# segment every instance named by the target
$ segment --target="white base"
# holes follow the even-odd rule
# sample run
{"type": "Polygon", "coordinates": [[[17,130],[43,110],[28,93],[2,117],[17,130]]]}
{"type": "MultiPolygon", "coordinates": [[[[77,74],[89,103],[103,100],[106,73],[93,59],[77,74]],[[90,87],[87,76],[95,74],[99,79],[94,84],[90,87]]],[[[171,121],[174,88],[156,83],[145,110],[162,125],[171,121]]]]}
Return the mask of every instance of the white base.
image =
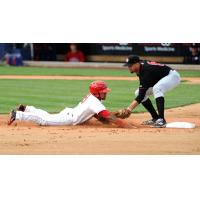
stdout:
{"type": "Polygon", "coordinates": [[[195,128],[196,125],[192,123],[186,122],[170,122],[172,123],[167,123],[166,127],[169,128],[195,128]]]}

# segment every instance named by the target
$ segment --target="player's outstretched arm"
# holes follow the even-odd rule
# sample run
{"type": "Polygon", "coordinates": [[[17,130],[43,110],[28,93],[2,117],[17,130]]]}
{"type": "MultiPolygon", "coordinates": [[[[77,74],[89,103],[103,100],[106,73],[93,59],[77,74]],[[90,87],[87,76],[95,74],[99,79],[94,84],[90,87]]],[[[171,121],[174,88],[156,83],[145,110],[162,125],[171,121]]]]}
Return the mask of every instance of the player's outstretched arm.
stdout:
{"type": "Polygon", "coordinates": [[[137,128],[126,121],[118,118],[112,113],[106,110],[101,112],[98,114],[98,118],[99,116],[102,120],[103,117],[105,121],[106,120],[108,123],[117,125],[120,128],[137,128]]]}
{"type": "Polygon", "coordinates": [[[122,119],[117,118],[114,114],[111,113],[108,119],[110,123],[116,124],[119,128],[136,128],[136,126],[134,126],[126,121],[122,119]]]}
{"type": "Polygon", "coordinates": [[[109,124],[109,121],[105,118],[101,116],[96,114],[96,115],[93,116],[96,118],[96,119],[104,124],[109,124]]]}

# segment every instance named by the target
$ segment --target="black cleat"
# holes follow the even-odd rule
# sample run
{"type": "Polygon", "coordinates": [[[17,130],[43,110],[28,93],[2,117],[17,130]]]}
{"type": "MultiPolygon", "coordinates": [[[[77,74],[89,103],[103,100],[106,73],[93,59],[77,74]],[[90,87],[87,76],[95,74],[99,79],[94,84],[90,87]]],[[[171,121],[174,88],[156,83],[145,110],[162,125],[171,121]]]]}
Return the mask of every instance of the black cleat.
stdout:
{"type": "Polygon", "coordinates": [[[16,111],[14,110],[12,110],[10,114],[10,119],[9,117],[8,125],[10,125],[15,121],[16,117],[16,111]]]}
{"type": "Polygon", "coordinates": [[[155,128],[165,128],[166,126],[166,120],[161,118],[159,118],[154,124],[152,127],[155,128]]]}
{"type": "Polygon", "coordinates": [[[143,120],[142,125],[154,125],[157,120],[158,119],[151,119],[149,120],[144,121],[143,120]]]}

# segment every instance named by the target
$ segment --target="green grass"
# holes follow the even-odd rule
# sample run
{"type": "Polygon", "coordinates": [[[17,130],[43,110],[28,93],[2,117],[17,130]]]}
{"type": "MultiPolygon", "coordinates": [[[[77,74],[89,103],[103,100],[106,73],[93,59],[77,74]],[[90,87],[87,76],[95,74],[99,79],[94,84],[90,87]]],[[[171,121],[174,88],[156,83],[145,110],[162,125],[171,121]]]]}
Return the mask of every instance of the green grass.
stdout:
{"type": "MultiPolygon", "coordinates": [[[[52,75],[71,76],[118,76],[131,77],[136,75],[134,74],[130,74],[128,70],[124,69],[98,69],[100,68],[91,69],[83,68],[85,69],[71,68],[46,68],[26,67],[14,67],[4,66],[0,66],[0,75],[52,75]]],[[[181,76],[184,77],[200,77],[200,71],[188,70],[186,71],[180,71],[181,76]]]]}
{"type": "Polygon", "coordinates": [[[126,70],[104,69],[100,69],[94,68],[96,69],[86,68],[82,69],[74,68],[47,68],[27,67],[11,67],[5,66],[7,67],[0,67],[0,75],[51,75],[70,76],[131,76],[129,72],[126,70]]]}
{"type": "MultiPolygon", "coordinates": [[[[82,99],[88,92],[89,83],[94,80],[89,81],[85,80],[24,80],[0,79],[0,113],[7,113],[13,108],[20,103],[28,105],[33,105],[44,109],[50,112],[57,112],[61,110],[66,107],[73,107],[79,103],[82,99]]],[[[134,92],[138,85],[138,81],[106,81],[111,90],[107,97],[107,99],[104,103],[107,108],[113,111],[114,110],[128,106],[131,101],[134,97],[134,92]]],[[[184,83],[172,91],[166,94],[166,107],[168,108],[191,104],[200,102],[200,94],[199,85],[188,85],[184,83]]],[[[142,106],[138,106],[135,112],[143,112],[144,110],[142,106]]]]}
{"type": "Polygon", "coordinates": [[[200,77],[200,70],[185,70],[183,71],[179,71],[179,72],[182,78],[183,77],[200,77]]]}

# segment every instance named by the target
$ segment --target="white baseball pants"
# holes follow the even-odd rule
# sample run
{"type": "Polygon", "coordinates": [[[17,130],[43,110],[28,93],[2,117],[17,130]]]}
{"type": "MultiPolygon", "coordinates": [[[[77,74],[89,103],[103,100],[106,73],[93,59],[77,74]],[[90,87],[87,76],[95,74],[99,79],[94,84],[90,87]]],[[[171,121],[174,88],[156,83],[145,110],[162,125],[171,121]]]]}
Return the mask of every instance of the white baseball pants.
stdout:
{"type": "MultiPolygon", "coordinates": [[[[178,72],[174,70],[170,70],[169,74],[161,79],[161,80],[157,82],[154,86],[149,88],[146,92],[146,94],[142,102],[145,102],[148,98],[150,95],[154,95],[154,98],[163,97],[166,92],[171,90],[173,89],[180,84],[181,80],[180,76],[178,72]]],[[[139,93],[139,89],[138,88],[135,92],[135,94],[137,97],[139,93]]]]}
{"type": "Polygon", "coordinates": [[[29,121],[34,122],[40,125],[72,125],[73,121],[73,119],[72,108],[66,108],[62,111],[60,113],[54,114],[50,114],[47,112],[41,109],[38,109],[33,106],[26,106],[26,108],[24,112],[18,111],[16,113],[16,119],[19,120],[29,121]]]}

